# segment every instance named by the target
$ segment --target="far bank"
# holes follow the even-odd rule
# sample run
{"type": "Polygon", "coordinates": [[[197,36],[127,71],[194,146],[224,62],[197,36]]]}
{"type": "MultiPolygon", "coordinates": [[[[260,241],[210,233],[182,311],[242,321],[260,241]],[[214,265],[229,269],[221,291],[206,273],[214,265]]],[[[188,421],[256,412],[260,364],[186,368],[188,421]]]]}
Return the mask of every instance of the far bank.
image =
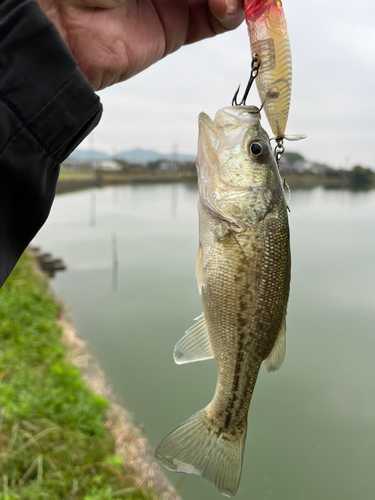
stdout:
{"type": "MultiPolygon", "coordinates": [[[[157,169],[138,168],[130,171],[108,171],[97,169],[86,169],[82,171],[63,168],[58,181],[56,193],[59,194],[97,187],[142,183],[182,183],[197,184],[197,175],[195,170],[168,171],[157,169]]],[[[322,187],[328,189],[335,189],[366,190],[375,188],[375,173],[368,169],[358,166],[351,170],[339,170],[329,169],[323,172],[303,171],[299,172],[294,170],[281,168],[280,173],[281,177],[291,189],[312,189],[316,187],[322,187]]]]}

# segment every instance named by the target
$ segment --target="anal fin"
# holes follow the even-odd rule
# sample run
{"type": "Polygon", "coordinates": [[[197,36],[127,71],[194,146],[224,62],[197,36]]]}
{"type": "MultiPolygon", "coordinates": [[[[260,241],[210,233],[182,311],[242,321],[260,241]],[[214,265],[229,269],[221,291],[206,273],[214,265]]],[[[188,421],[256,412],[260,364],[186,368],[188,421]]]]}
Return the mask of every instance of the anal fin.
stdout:
{"type": "Polygon", "coordinates": [[[186,331],[185,335],[177,342],[173,354],[174,360],[177,364],[181,364],[213,358],[214,357],[211,346],[203,313],[198,317],[196,319],[196,323],[186,331]]]}
{"type": "Polygon", "coordinates": [[[270,373],[277,371],[281,366],[283,362],[285,356],[286,346],[286,321],[284,317],[273,347],[271,352],[268,357],[264,360],[267,370],[270,373]]]}

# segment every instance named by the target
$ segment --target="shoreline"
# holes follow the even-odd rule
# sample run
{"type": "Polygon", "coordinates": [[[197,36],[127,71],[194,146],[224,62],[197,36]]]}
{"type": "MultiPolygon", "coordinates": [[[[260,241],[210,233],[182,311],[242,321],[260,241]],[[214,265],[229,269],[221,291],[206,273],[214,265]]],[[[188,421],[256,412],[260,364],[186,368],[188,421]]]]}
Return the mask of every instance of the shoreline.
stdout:
{"type": "MultiPolygon", "coordinates": [[[[158,172],[136,173],[111,173],[109,172],[101,173],[95,177],[93,175],[71,174],[67,175],[62,173],[59,178],[56,189],[56,194],[61,194],[73,192],[86,189],[102,187],[135,184],[185,183],[192,185],[197,185],[197,176],[184,174],[176,172],[158,172]]],[[[329,176],[320,174],[304,173],[298,174],[280,171],[281,178],[286,181],[292,190],[300,189],[305,190],[309,190],[318,187],[329,190],[343,189],[353,191],[367,191],[375,188],[375,183],[363,185],[353,185],[347,179],[336,176],[329,176]]]]}
{"type": "Polygon", "coordinates": [[[197,176],[183,175],[179,173],[159,173],[135,174],[122,174],[110,173],[102,174],[96,177],[92,176],[77,176],[75,179],[74,175],[69,175],[67,178],[64,174],[60,175],[56,188],[56,194],[62,194],[86,189],[111,186],[134,184],[145,184],[176,183],[174,182],[182,183],[197,184],[197,176]]]}
{"type": "Polygon", "coordinates": [[[129,413],[118,398],[95,357],[91,353],[85,341],[79,337],[78,331],[68,319],[64,310],[56,322],[62,327],[62,341],[66,349],[67,359],[79,369],[84,380],[92,392],[104,398],[110,402],[110,406],[106,412],[105,426],[114,437],[116,453],[126,461],[126,465],[134,470],[137,481],[137,485],[140,489],[147,490],[152,489],[161,500],[182,500],[179,494],[169,481],[155,459],[153,450],[143,432],[132,419],[129,413]]]}

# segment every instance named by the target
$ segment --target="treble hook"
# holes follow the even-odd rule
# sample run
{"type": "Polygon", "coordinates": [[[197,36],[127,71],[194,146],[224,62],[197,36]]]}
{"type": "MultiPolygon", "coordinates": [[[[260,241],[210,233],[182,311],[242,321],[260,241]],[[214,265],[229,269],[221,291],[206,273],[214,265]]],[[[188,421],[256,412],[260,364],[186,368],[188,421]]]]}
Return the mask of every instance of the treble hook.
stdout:
{"type": "Polygon", "coordinates": [[[242,99],[240,103],[237,102],[237,99],[240,88],[240,84],[239,86],[233,97],[232,102],[232,106],[235,106],[246,105],[246,100],[250,90],[253,82],[257,76],[258,74],[261,63],[258,54],[254,54],[252,60],[250,77],[246,88],[242,99]]]}

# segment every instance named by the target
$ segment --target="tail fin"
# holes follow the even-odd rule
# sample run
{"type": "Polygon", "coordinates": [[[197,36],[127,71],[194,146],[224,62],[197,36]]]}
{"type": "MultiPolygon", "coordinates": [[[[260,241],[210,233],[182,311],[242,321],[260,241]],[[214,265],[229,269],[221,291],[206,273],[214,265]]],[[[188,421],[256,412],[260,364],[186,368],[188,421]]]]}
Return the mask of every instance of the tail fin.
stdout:
{"type": "Polygon", "coordinates": [[[207,418],[205,408],[194,415],[165,438],[159,445],[155,453],[157,459],[161,461],[166,468],[171,471],[198,475],[207,479],[216,485],[220,492],[227,496],[234,496],[237,491],[241,475],[244,446],[246,435],[246,426],[241,432],[234,436],[230,434],[220,433],[214,430],[207,418]]]}

